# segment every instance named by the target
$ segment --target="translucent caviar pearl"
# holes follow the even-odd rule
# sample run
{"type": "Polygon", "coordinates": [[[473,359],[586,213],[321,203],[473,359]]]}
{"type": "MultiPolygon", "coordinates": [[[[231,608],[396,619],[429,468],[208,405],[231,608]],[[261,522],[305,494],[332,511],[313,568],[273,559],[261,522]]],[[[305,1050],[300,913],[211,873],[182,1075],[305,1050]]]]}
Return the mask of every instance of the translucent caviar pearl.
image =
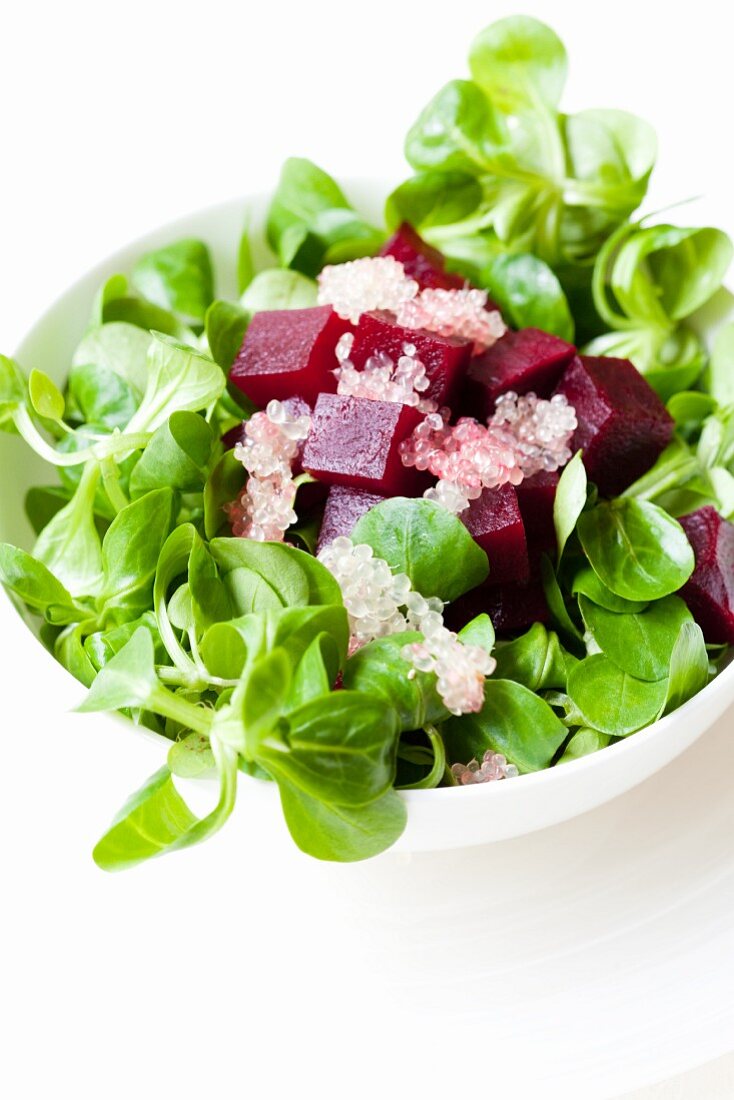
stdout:
{"type": "Polygon", "coordinates": [[[472,341],[474,355],[484,351],[506,332],[506,326],[497,310],[487,311],[487,292],[477,289],[438,289],[426,288],[415,297],[402,303],[396,311],[397,322],[405,327],[428,330],[447,337],[459,337],[472,341]]]}
{"type": "Polygon", "coordinates": [[[389,355],[381,351],[367,359],[362,370],[357,370],[348,356],[347,347],[342,336],[336,350],[339,365],[334,372],[337,382],[337,393],[369,400],[378,400],[407,405],[429,413],[436,408],[435,403],[427,401],[420,396],[430,385],[423,363],[418,359],[415,345],[406,343],[396,365],[389,355]]]}
{"type": "Polygon", "coordinates": [[[244,442],[236,445],[234,454],[249,473],[249,478],[240,496],[226,507],[234,536],[261,541],[282,541],[286,530],[297,520],[293,507],[297,490],[292,477],[292,465],[298,455],[300,443],[307,437],[310,427],[310,416],[291,417],[281,402],[271,401],[264,412],[256,412],[246,424],[244,442]]]}
{"type": "Polygon", "coordinates": [[[516,777],[519,773],[515,765],[507,763],[506,758],[501,754],[488,750],[484,755],[480,764],[475,758],[467,764],[456,763],[451,766],[451,771],[458,784],[463,785],[487,782],[516,777]]]}
{"type": "Polygon", "coordinates": [[[406,275],[402,264],[393,257],[362,258],[336,265],[326,266],[318,276],[318,304],[330,305],[339,316],[356,324],[362,313],[377,310],[397,311],[403,303],[415,297],[418,291],[418,283],[406,275]]]}
{"type": "Polygon", "coordinates": [[[348,538],[340,536],[319,552],[319,559],[331,572],[340,585],[350,627],[350,654],[379,637],[414,630],[424,635],[422,640],[405,646],[401,652],[411,666],[409,678],[420,672],[435,674],[438,690],[448,710],[457,715],[480,710],[484,700],[484,680],[495,670],[496,662],[483,647],[462,644],[456,635],[445,627],[442,616],[443,602],[434,597],[426,598],[411,589],[410,580],[405,574],[393,575],[386,562],[373,556],[371,548],[359,544],[355,545],[348,538]]]}

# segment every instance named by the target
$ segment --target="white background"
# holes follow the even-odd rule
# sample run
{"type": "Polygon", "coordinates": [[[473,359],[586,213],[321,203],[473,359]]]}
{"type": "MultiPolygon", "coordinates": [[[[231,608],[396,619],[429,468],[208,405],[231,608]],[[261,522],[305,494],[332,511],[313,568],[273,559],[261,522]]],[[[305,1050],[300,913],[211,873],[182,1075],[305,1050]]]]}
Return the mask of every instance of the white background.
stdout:
{"type": "MultiPolygon", "coordinates": [[[[63,716],[54,705],[53,682],[28,673],[34,642],[12,642],[0,633],[3,753],[0,774],[0,1016],[0,1090],[11,1099],[41,1096],[282,1096],[437,1095],[452,1082],[490,1094],[493,1072],[509,1068],[481,1022],[490,1015],[489,958],[476,959],[478,900],[471,880],[493,875],[493,853],[428,861],[389,857],[370,869],[317,866],[296,855],[282,835],[261,845],[256,812],[242,827],[198,849],[121,876],[106,877],[90,862],[91,845],[121,801],[158,762],[158,749],[129,751],[125,730],[100,736],[94,720],[63,716]],[[478,969],[465,1030],[456,1024],[451,974],[468,974],[478,969]],[[432,939],[444,905],[454,941],[432,939]]],[[[270,185],[287,154],[308,155],[334,174],[405,175],[401,137],[421,106],[444,80],[463,74],[468,41],[484,24],[514,9],[485,4],[307,3],[138,2],[110,5],[69,0],[62,4],[4,5],[0,18],[2,130],[0,192],[0,348],[10,351],[39,312],[76,276],[125,241],[198,206],[270,185]]],[[[527,9],[555,25],[572,57],[567,107],[612,106],[634,110],[655,124],[661,143],[653,206],[707,192],[707,215],[732,231],[731,33],[721,4],[598,4],[537,0],[527,9]]],[[[729,1061],[643,1095],[668,1098],[734,1096],[729,1061]]],[[[515,848],[532,905],[532,845],[515,848]]],[[[590,1006],[568,1001],[569,1024],[590,1006]]],[[[501,1097],[532,1095],[505,1083],[501,1097]]],[[[677,1050],[669,1072],[691,1063],[677,1050]]],[[[501,912],[504,883],[498,879],[495,906],[501,912]]],[[[602,1010],[599,1027],[614,1031],[602,1010]]],[[[550,1068],[545,1095],[555,1088],[550,1068]]]]}

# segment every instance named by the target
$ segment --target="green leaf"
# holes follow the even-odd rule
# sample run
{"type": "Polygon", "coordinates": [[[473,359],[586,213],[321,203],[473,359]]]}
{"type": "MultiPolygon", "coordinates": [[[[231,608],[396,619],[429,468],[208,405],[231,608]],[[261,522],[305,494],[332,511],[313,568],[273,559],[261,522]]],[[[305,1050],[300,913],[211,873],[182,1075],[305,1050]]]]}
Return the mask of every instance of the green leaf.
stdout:
{"type": "Polygon", "coordinates": [[[216,299],[208,308],[205,317],[205,332],[208,345],[214,360],[225,372],[229,371],[242,344],[249,322],[250,317],[248,312],[235,303],[216,299]]]}
{"type": "Polygon", "coordinates": [[[83,618],[85,613],[76,607],[71,595],[63,585],[44,564],[22,550],[5,543],[0,543],[0,582],[19,599],[33,609],[46,617],[47,621],[58,624],[76,622],[83,618]]]}
{"type": "Polygon", "coordinates": [[[487,750],[501,753],[524,773],[548,767],[567,735],[566,728],[547,703],[532,691],[514,681],[489,678],[485,685],[485,702],[481,712],[450,718],[442,727],[448,758],[453,762],[466,763],[473,758],[480,760],[487,750]]]}
{"type": "MultiPolygon", "coordinates": [[[[709,371],[710,392],[713,398],[722,405],[726,406],[734,404],[734,323],[722,327],[716,335],[712,347],[709,371]]],[[[696,395],[706,401],[706,395],[696,395]]]]}
{"type": "Polygon", "coordinates": [[[429,723],[442,722],[449,714],[437,692],[435,675],[419,671],[410,679],[411,664],[402,657],[402,647],[422,640],[418,632],[406,632],[375,640],[360,648],[346,663],[343,674],[344,687],[383,700],[390,705],[397,715],[401,732],[420,728],[429,723]]]}
{"type": "Polygon", "coordinates": [[[517,15],[501,19],[483,30],[472,43],[469,62],[472,76],[504,113],[515,114],[542,106],[553,108],[557,106],[566,81],[567,69],[567,57],[563,44],[551,28],[537,20],[526,16],[517,15]]]}
{"type": "Polygon", "coordinates": [[[159,557],[170,531],[172,520],[173,498],[171,489],[161,488],[148,493],[119,512],[107,531],[102,544],[102,561],[104,580],[98,602],[103,618],[108,622],[116,624],[137,619],[152,606],[154,580],[159,557]]]}
{"type": "Polygon", "coordinates": [[[195,778],[213,770],[216,765],[209,738],[202,734],[193,732],[173,744],[168,753],[167,763],[168,767],[173,774],[182,778],[195,778]]]}
{"type": "Polygon", "coordinates": [[[586,658],[571,670],[568,680],[568,693],[589,727],[614,736],[625,736],[654,721],[666,697],[667,680],[653,682],[637,679],[621,669],[604,654],[595,654],[586,658]]]}
{"type": "Polygon", "coordinates": [[[237,261],[237,279],[238,291],[241,295],[254,277],[255,269],[250,238],[250,218],[248,212],[240,238],[237,261]]]}
{"type": "Polygon", "coordinates": [[[310,161],[302,158],[290,158],[283,165],[279,182],[268,213],[266,238],[283,265],[314,277],[326,263],[339,263],[356,257],[375,254],[382,242],[383,236],[354,212],[343,193],[333,179],[310,161]]]}
{"type": "Polygon", "coordinates": [[[133,268],[132,281],[137,290],[151,302],[180,316],[188,324],[199,325],[203,323],[206,311],[214,296],[213,274],[210,256],[206,245],[198,240],[186,239],[145,254],[133,268]]]}
{"type": "Polygon", "coordinates": [[[73,367],[97,367],[106,374],[115,375],[129,386],[139,400],[146,389],[148,373],[148,353],[151,343],[151,333],[126,322],[111,322],[89,330],[77,348],[72,359],[73,367]]]}
{"type": "Polygon", "coordinates": [[[572,594],[584,596],[599,606],[610,611],[621,613],[628,612],[642,612],[648,605],[648,601],[634,601],[618,596],[605,586],[591,567],[587,566],[577,572],[573,580],[572,589],[572,594]]]}
{"type": "Polygon", "coordinates": [[[263,271],[256,275],[243,294],[241,300],[241,306],[251,314],[265,310],[281,310],[314,307],[317,303],[317,286],[315,281],[296,271],[275,268],[263,271]]]}
{"type": "Polygon", "coordinates": [[[45,565],[65,586],[73,597],[96,595],[102,581],[102,556],[100,540],[94,517],[94,507],[95,495],[100,475],[99,466],[91,461],[84,469],[81,479],[72,499],[53,517],[40,533],[34,549],[34,556],[45,565]]]}
{"type": "Polygon", "coordinates": [[[25,500],[25,508],[26,514],[36,535],[41,531],[57,512],[67,504],[71,494],[64,486],[34,486],[28,490],[25,500]]]}
{"type": "Polygon", "coordinates": [[[688,621],[682,624],[671,654],[667,690],[661,713],[670,713],[682,705],[704,688],[708,682],[709,664],[704,637],[700,627],[695,623],[688,621]]]}
{"type": "Polygon", "coordinates": [[[602,652],[624,671],[639,679],[657,682],[667,676],[673,650],[683,624],[693,620],[684,602],[674,595],[655,602],[640,613],[616,613],[599,606],[582,596],[579,602],[584,622],[602,652]]]}
{"type": "Polygon", "coordinates": [[[255,754],[255,760],[280,782],[283,778],[312,797],[345,805],[364,805],[377,799],[388,790],[394,777],[397,727],[394,712],[383,702],[358,692],[339,691],[314,700],[291,712],[284,721],[287,725],[280,739],[272,736],[263,738],[255,754]]]}
{"type": "Polygon", "coordinates": [[[284,709],[290,686],[293,665],[284,649],[276,647],[256,661],[249,672],[244,690],[242,707],[243,737],[242,745],[237,748],[251,759],[255,759],[262,741],[272,730],[284,709]]]}
{"type": "Polygon", "coordinates": [[[599,731],[587,728],[581,728],[570,738],[562,754],[557,763],[560,764],[572,761],[593,753],[609,745],[610,741],[609,735],[601,733],[599,731]]]}
{"type": "Polygon", "coordinates": [[[310,797],[300,789],[281,780],[279,786],[282,807],[287,826],[297,846],[307,854],[322,860],[349,862],[370,858],[389,848],[403,832],[407,819],[405,804],[393,790],[366,806],[347,807],[310,797]]]}
{"type": "Polygon", "coordinates": [[[102,424],[107,430],[122,429],[127,425],[138,407],[140,397],[127,380],[107,367],[90,363],[73,366],[69,375],[68,388],[71,407],[70,419],[79,419],[84,422],[102,424]]]}
{"type": "Polygon", "coordinates": [[[25,377],[16,363],[12,359],[0,354],[0,430],[16,433],[13,419],[13,415],[16,409],[25,403],[27,395],[27,385],[25,377]]]}
{"type": "Polygon", "coordinates": [[[287,709],[294,709],[320,696],[328,694],[339,670],[340,658],[335,641],[330,634],[323,632],[314,637],[303,654],[295,669],[288,696],[287,709]]]}
{"type": "Polygon", "coordinates": [[[569,612],[552,563],[548,555],[544,554],[540,558],[541,577],[544,593],[551,615],[552,621],[571,644],[582,642],[582,634],[571,617],[569,612]]]}
{"type": "Polygon", "coordinates": [[[406,156],[412,167],[420,171],[460,172],[464,175],[475,175],[489,167],[489,158],[507,141],[503,123],[482,91],[476,84],[465,80],[454,80],[443,87],[426,107],[408,133],[405,148],[406,156]]]}
{"type": "Polygon", "coordinates": [[[600,503],[593,509],[582,514],[577,527],[583,549],[600,580],[614,593],[630,600],[648,600],[661,598],[680,589],[692,573],[694,566],[694,554],[681,526],[659,507],[647,501],[622,498],[614,501],[600,503]]]}
{"type": "Polygon", "coordinates": [[[28,384],[30,400],[34,409],[41,417],[52,420],[62,420],[65,412],[65,404],[64,397],[50,377],[43,372],[34,368],[30,373],[28,384]]]}
{"type": "Polygon", "coordinates": [[[557,545],[557,555],[560,560],[567,542],[574,530],[587,501],[587,478],[582,459],[582,452],[578,451],[573,457],[560,475],[553,506],[553,516],[557,545]]]}
{"type": "Polygon", "coordinates": [[[432,501],[396,497],[385,501],[372,508],[357,523],[350,538],[356,543],[365,543],[371,546],[376,556],[385,560],[394,571],[407,574],[414,589],[427,597],[436,596],[445,601],[451,601],[485,581],[489,570],[486,554],[474,541],[466,528],[457,517],[432,501]]]}
{"type": "Polygon", "coordinates": [[[142,403],[127,427],[128,432],[154,431],[166,422],[172,413],[184,411],[198,412],[213,404],[221,395],[225,387],[225,377],[220,367],[211,359],[161,333],[153,333],[148,355],[148,380],[142,403]]]}
{"type": "Polygon", "coordinates": [[[84,701],[76,708],[78,712],[92,712],[122,709],[128,707],[146,707],[155,696],[160,686],[155,671],[154,641],[149,630],[141,625],[127,643],[101,670],[94,681],[84,701]]]}
{"type": "Polygon", "coordinates": [[[527,632],[511,642],[499,646],[494,653],[497,663],[495,675],[498,679],[514,681],[534,691],[553,689],[565,691],[567,674],[576,660],[563,649],[556,634],[547,630],[542,623],[534,623],[527,632]]]}
{"type": "Polygon", "coordinates": [[[229,523],[223,507],[235,500],[241,492],[245,482],[245,472],[241,462],[234,457],[232,450],[225,452],[214,467],[206,481],[204,489],[204,520],[206,537],[212,539],[225,529],[229,529],[229,523]]]}
{"type": "Polygon", "coordinates": [[[248,569],[261,578],[276,594],[283,606],[305,606],[311,604],[342,604],[341,593],[337,582],[325,567],[310,555],[285,544],[275,543],[260,543],[249,540],[234,538],[216,538],[211,541],[210,550],[230,588],[234,588],[235,574],[238,569],[248,569]]]}
{"type": "Polygon", "coordinates": [[[401,222],[407,222],[418,230],[429,229],[434,226],[444,226],[467,219],[480,205],[483,195],[481,185],[473,175],[457,171],[427,171],[408,179],[391,193],[386,202],[386,222],[395,229],[401,222]]]}
{"type": "Polygon", "coordinates": [[[206,479],[211,456],[216,440],[210,425],[200,416],[192,412],[183,411],[173,413],[166,422],[157,429],[134,468],[130,478],[130,496],[135,499],[150,491],[165,486],[184,492],[202,491],[206,479]]]}
{"type": "Polygon", "coordinates": [[[479,283],[488,290],[491,299],[499,306],[507,322],[515,328],[534,327],[553,333],[563,339],[572,342],[574,338],[574,323],[566,296],[558,279],[549,266],[536,256],[528,253],[520,254],[497,254],[481,271],[479,283]]]}

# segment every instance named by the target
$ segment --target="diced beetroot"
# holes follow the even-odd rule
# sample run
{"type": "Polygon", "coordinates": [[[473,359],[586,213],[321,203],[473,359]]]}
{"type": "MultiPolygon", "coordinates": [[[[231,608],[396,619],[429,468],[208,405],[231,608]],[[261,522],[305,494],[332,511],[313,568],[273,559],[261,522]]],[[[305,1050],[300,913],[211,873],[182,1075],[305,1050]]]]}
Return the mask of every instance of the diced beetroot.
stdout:
{"type": "Polygon", "coordinates": [[[706,641],[712,644],[734,644],[734,524],[722,518],[712,506],[706,506],[679,519],[694,550],[695,560],[694,572],[679,594],[685,601],[704,634],[706,641]]]}
{"type": "Polygon", "coordinates": [[[535,622],[548,622],[550,617],[542,585],[538,580],[532,580],[526,584],[510,583],[494,586],[485,584],[472,590],[447,607],[444,613],[445,620],[451,629],[457,631],[480,613],[488,613],[497,634],[508,634],[524,630],[535,622]]]}
{"type": "Polygon", "coordinates": [[[465,285],[465,281],[461,276],[445,272],[445,257],[436,249],[426,243],[408,223],[404,222],[382,248],[380,256],[392,256],[402,264],[408,276],[416,280],[421,288],[459,289],[465,285]]]}
{"type": "Polygon", "coordinates": [[[575,354],[575,348],[564,340],[534,328],[527,328],[516,331],[510,330],[486,351],[472,359],[469,367],[464,406],[467,413],[479,419],[489,417],[494,410],[496,398],[503,393],[513,391],[523,395],[531,391],[542,397],[548,396],[575,354]]]}
{"type": "Polygon", "coordinates": [[[577,356],[563,376],[555,392],[564,394],[575,410],[579,424],[571,443],[573,450],[582,449],[584,466],[591,480],[595,482],[601,495],[612,496],[618,494],[649,469],[670,441],[675,425],[660,399],[630,361],[614,358],[577,356]]]}
{"type": "Polygon", "coordinates": [[[340,536],[349,537],[357,522],[371,508],[385,499],[383,496],[338,485],[334,485],[330,488],[325,507],[317,545],[317,552],[340,536]]]}
{"type": "Polygon", "coordinates": [[[518,498],[514,487],[508,484],[497,488],[484,490],[481,496],[472,502],[461,518],[474,539],[487,554],[490,568],[488,584],[495,585],[510,581],[527,581],[529,574],[528,553],[525,530],[518,503],[518,498]]]}
{"type": "Polygon", "coordinates": [[[403,465],[399,452],[399,444],[411,434],[423,416],[416,408],[399,404],[333,394],[320,394],[314,410],[311,431],[304,448],[303,461],[304,468],[326,483],[364,490],[384,496],[418,495],[430,481],[424,473],[403,465]]]}
{"type": "Polygon", "coordinates": [[[559,473],[542,471],[524,480],[516,487],[517,498],[529,547],[535,551],[555,549],[556,539],[553,518],[554,503],[559,477],[559,473]]]}
{"type": "Polygon", "coordinates": [[[230,380],[253,401],[263,407],[272,399],[283,400],[297,395],[314,405],[319,393],[337,389],[333,372],[337,365],[335,351],[338,340],[345,332],[352,331],[351,323],[342,319],[328,306],[313,308],[258,312],[253,316],[241,347],[230,372],[230,380]]]}
{"type": "Polygon", "coordinates": [[[407,328],[397,324],[393,314],[383,311],[364,314],[357,325],[354,341],[349,357],[357,369],[363,369],[367,359],[379,353],[386,353],[395,363],[404,353],[404,346],[412,344],[416,349],[418,359],[423,363],[431,384],[421,397],[436,401],[439,406],[450,404],[457,396],[470,359],[472,346],[470,342],[458,337],[446,337],[424,330],[407,328]]]}

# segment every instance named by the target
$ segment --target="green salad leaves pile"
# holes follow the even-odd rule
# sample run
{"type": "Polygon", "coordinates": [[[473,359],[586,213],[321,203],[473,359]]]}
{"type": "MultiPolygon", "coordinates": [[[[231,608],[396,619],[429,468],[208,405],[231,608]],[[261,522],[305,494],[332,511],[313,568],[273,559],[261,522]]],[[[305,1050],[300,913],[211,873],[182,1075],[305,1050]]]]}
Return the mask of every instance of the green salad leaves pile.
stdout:
{"type": "MultiPolygon", "coordinates": [[[[0,355],[0,429],[21,436],[58,475],[27,493],[26,511],[37,538],[31,551],[0,544],[0,579],[21,607],[40,619],[41,640],[88,690],[81,711],[119,711],[169,740],[168,760],[125,804],[93,852],[99,866],[115,870],[200,841],[219,828],[234,809],[239,771],[277,785],[287,826],[299,848],[321,859],[356,861],[389,848],[404,828],[407,808],[396,791],[452,784],[451,764],[499,751],[523,773],[563,764],[623,738],[678,707],[702,688],[728,657],[721,647],[709,647],[678,592],[694,570],[693,552],[676,518],[707,503],[734,518],[734,327],[721,330],[709,354],[696,329],[696,314],[720,289],[733,252],[727,236],[714,228],[682,228],[635,219],[655,160],[655,137],[648,124],[622,111],[590,110],[567,116],[558,107],[568,69],[564,47],[551,29],[528,17],[511,17],[489,26],[471,45],[470,78],[450,81],[424,109],[408,133],[405,153],[414,173],[386,199],[386,229],[369,225],[325,172],[303,158],[286,162],[266,220],[273,267],[255,272],[248,234],[239,243],[237,299],[217,298],[214,266],[205,242],[184,239],[144,255],[129,274],[111,276],[99,290],[61,391],[47,375],[0,355]],[[553,621],[497,643],[487,614],[467,622],[459,636],[494,653],[498,663],[479,713],[456,717],[446,711],[432,674],[411,672],[401,649],[420,635],[402,634],[373,641],[349,656],[349,626],[338,583],[313,554],[319,521],[296,501],[299,520],[283,545],[232,538],[223,507],[240,493],[246,474],[221,437],[254,410],[226,377],[254,312],[315,305],[316,276],[324,265],[373,254],[402,220],[446,254],[449,267],[487,289],[513,327],[537,326],[601,354],[629,357],[667,403],[677,425],[676,437],[652,469],[616,500],[599,500],[578,453],[562,472],[555,503],[557,555],[542,560],[543,585],[553,621]],[[216,775],[210,814],[197,818],[173,781],[216,775]]],[[[352,534],[426,595],[453,602],[487,578],[488,560],[459,519],[427,500],[394,498],[367,512],[352,534]]]]}

